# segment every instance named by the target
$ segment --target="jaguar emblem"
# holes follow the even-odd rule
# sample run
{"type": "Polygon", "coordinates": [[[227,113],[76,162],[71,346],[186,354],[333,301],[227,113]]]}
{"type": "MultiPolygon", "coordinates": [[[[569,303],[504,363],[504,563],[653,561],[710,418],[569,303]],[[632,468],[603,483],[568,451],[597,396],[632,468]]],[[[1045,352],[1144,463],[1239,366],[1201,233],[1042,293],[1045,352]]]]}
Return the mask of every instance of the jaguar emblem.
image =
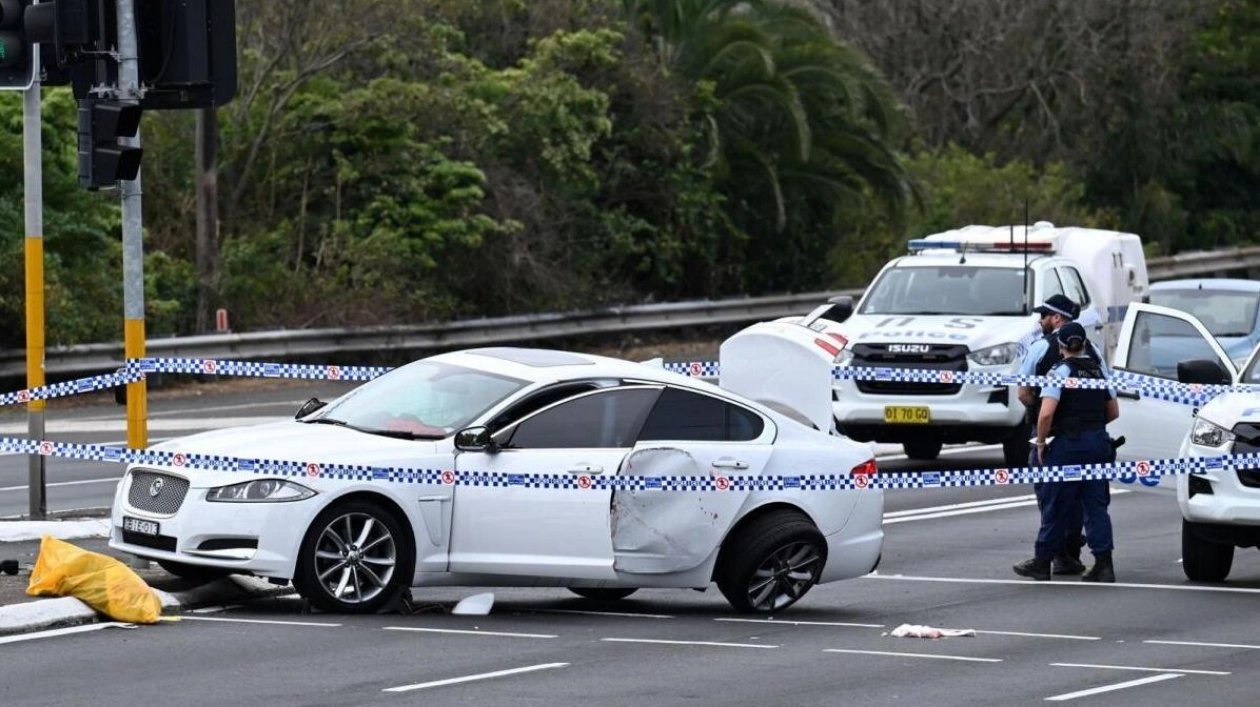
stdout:
{"type": "Polygon", "coordinates": [[[159,496],[165,484],[164,480],[161,478],[156,478],[151,483],[149,487],[149,495],[155,498],[159,496]]]}

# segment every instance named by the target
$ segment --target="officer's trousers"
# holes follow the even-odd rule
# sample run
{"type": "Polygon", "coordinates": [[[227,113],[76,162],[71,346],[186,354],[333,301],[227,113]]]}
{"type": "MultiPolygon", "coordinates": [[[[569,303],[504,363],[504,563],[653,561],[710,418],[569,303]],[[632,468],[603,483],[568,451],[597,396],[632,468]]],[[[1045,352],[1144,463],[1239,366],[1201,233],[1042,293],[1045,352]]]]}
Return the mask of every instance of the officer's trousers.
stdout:
{"type": "MultiPolygon", "coordinates": [[[[1108,482],[1104,480],[1085,480],[1044,484],[1038,495],[1041,512],[1041,526],[1037,537],[1035,553],[1038,558],[1051,560],[1064,546],[1068,532],[1072,529],[1077,508],[1083,511],[1086,541],[1092,553],[1111,552],[1113,548],[1113,534],[1108,510],[1110,495],[1108,482]]],[[[1074,438],[1059,435],[1047,448],[1043,462],[1044,466],[1058,466],[1109,462],[1112,457],[1112,449],[1105,429],[1087,431],[1074,438]]]]}
{"type": "MultiPolygon", "coordinates": [[[[1067,511],[1066,527],[1061,550],[1074,558],[1079,558],[1080,549],[1086,544],[1083,534],[1084,515],[1083,503],[1073,503],[1067,511]]],[[[1057,484],[1037,482],[1033,486],[1039,512],[1044,511],[1046,491],[1057,484]]],[[[1029,463],[1030,467],[1042,466],[1037,457],[1035,445],[1030,444],[1029,463]]]]}

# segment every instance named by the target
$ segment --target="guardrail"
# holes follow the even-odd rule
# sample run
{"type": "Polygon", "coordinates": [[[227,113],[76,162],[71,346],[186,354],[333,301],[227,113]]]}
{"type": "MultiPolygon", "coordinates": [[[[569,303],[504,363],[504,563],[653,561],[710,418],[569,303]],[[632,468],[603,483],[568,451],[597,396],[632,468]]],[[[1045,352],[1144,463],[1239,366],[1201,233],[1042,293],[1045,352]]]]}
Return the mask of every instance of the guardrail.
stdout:
{"type": "MultiPolygon", "coordinates": [[[[506,344],[592,334],[668,329],[720,324],[741,324],[801,314],[832,296],[845,294],[860,297],[862,289],[758,297],[613,307],[577,312],[538,314],[459,321],[437,324],[276,331],[155,339],[147,341],[147,354],[155,357],[260,359],[279,360],[379,350],[426,350],[506,344]]],[[[1192,252],[1147,260],[1148,272],[1151,281],[1260,268],[1260,245],[1219,251],[1192,252]]],[[[119,368],[124,358],[121,342],[48,348],[46,355],[46,373],[59,376],[106,372],[119,368]]],[[[26,374],[23,350],[0,353],[0,377],[21,377],[26,374]]]]}

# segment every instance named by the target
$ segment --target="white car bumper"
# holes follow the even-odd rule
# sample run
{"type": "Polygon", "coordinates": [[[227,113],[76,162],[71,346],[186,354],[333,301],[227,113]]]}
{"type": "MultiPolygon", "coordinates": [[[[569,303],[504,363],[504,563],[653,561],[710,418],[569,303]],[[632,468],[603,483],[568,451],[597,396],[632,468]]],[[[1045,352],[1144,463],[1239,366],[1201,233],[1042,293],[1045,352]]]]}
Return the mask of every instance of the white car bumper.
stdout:
{"type": "Polygon", "coordinates": [[[960,432],[968,428],[993,428],[999,430],[1009,430],[1019,425],[1025,416],[1025,407],[1019,402],[1014,388],[999,387],[963,386],[957,393],[946,395],[914,395],[874,394],[861,392],[854,381],[839,381],[834,387],[833,412],[841,431],[854,430],[853,438],[865,441],[894,441],[899,435],[925,428],[957,428],[960,432]],[[931,420],[925,424],[890,424],[885,422],[886,408],[891,407],[926,407],[931,420]]]}
{"type": "MultiPolygon", "coordinates": [[[[1234,469],[1220,469],[1192,475],[1181,474],[1177,478],[1177,499],[1184,519],[1192,522],[1231,525],[1260,526],[1260,488],[1245,486],[1234,469]],[[1210,485],[1211,493],[1206,493],[1202,481],[1210,485]],[[1192,497],[1190,491],[1192,483],[1196,486],[1196,492],[1192,497]]],[[[1181,456],[1187,458],[1198,458],[1213,457],[1229,453],[1229,447],[1218,448],[1204,447],[1187,441],[1183,444],[1181,456]]]]}

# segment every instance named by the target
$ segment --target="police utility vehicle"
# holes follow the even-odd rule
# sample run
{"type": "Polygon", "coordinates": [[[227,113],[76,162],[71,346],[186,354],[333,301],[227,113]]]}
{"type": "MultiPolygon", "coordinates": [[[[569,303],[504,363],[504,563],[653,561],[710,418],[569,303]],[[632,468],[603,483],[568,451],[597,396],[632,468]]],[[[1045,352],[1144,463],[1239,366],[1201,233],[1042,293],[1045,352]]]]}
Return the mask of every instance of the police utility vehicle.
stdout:
{"type": "MultiPolygon", "coordinates": [[[[1127,305],[1147,299],[1150,283],[1138,235],[1083,228],[1059,228],[1044,221],[1030,226],[971,226],[910,241],[910,253],[886,264],[854,309],[850,298],[836,298],[802,318],[779,320],[809,327],[818,334],[817,345],[830,351],[837,366],[1016,373],[1027,349],[1041,334],[1033,308],[1054,294],[1063,294],[1081,305],[1080,321],[1109,360],[1116,345],[1127,305]]],[[[1007,464],[1026,464],[1029,434],[1024,407],[1009,386],[984,387],[896,380],[895,369],[888,380],[834,380],[831,406],[839,432],[859,441],[902,444],[910,459],[935,459],[944,443],[1002,443],[1007,464]]]]}

